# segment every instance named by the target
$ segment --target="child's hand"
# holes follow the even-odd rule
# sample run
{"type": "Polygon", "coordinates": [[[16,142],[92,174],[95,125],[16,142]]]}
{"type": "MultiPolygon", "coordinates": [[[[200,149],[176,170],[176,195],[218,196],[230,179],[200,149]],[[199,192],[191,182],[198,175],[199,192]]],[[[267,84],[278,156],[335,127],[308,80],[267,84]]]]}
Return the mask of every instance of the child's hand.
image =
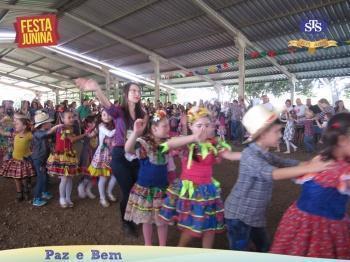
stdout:
{"type": "Polygon", "coordinates": [[[335,161],[323,161],[320,156],[314,157],[311,161],[304,165],[308,172],[313,173],[315,173],[327,170],[333,168],[334,162],[335,161]]]}
{"type": "Polygon", "coordinates": [[[91,79],[79,78],[75,80],[76,85],[80,88],[81,91],[96,91],[101,89],[96,81],[97,80],[91,79]]]}
{"type": "Polygon", "coordinates": [[[198,132],[198,133],[194,135],[194,137],[196,142],[201,142],[205,141],[208,137],[207,129],[203,128],[198,132]]]}
{"type": "Polygon", "coordinates": [[[146,121],[142,119],[138,119],[134,122],[134,126],[133,131],[137,136],[141,136],[146,126],[146,121]]]}

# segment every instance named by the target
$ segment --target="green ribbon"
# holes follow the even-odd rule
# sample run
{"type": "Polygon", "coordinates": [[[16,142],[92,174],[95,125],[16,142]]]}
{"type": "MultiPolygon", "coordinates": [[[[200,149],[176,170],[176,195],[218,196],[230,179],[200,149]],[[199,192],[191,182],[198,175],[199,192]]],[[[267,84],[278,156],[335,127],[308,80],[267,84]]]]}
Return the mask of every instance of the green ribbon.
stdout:
{"type": "Polygon", "coordinates": [[[165,142],[159,145],[160,149],[161,148],[160,152],[163,154],[169,151],[169,146],[167,142],[165,142]]]}
{"type": "Polygon", "coordinates": [[[187,191],[189,195],[189,197],[190,199],[193,195],[195,189],[194,186],[193,182],[188,180],[183,180],[182,183],[182,187],[180,192],[180,196],[183,197],[186,193],[187,191]]]}
{"type": "Polygon", "coordinates": [[[230,145],[224,140],[223,139],[219,139],[218,142],[218,146],[219,144],[220,148],[225,149],[227,149],[231,151],[232,149],[230,145]]]}
{"type": "MultiPolygon", "coordinates": [[[[217,149],[209,142],[204,142],[202,143],[198,143],[198,145],[200,149],[200,153],[203,159],[205,159],[209,154],[211,150],[214,153],[215,157],[218,153],[217,149]]],[[[188,158],[187,169],[190,169],[192,162],[194,151],[194,149],[196,145],[195,143],[189,145],[189,154],[188,158]]]]}
{"type": "MultiPolygon", "coordinates": [[[[183,197],[188,192],[189,199],[190,197],[191,199],[193,195],[195,190],[196,189],[194,184],[193,181],[187,180],[182,180],[182,185],[180,193],[180,197],[183,197]]],[[[212,182],[216,188],[220,188],[220,182],[212,178],[212,182]]]]}
{"type": "Polygon", "coordinates": [[[146,200],[151,203],[152,203],[155,195],[160,191],[161,191],[161,189],[156,187],[150,187],[150,193],[147,195],[146,200]]]}

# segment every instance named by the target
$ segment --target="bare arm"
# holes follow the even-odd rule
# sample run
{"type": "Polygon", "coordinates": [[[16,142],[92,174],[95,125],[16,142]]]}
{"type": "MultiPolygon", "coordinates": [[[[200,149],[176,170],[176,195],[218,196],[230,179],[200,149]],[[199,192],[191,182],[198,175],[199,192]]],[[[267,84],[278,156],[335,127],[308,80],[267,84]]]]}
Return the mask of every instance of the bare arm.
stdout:
{"type": "Polygon", "coordinates": [[[231,161],[240,160],[241,158],[241,153],[239,152],[234,152],[227,150],[226,150],[222,152],[221,151],[220,156],[223,158],[231,161]]]}
{"type": "Polygon", "coordinates": [[[302,175],[309,173],[315,173],[327,170],[328,169],[332,168],[333,162],[325,162],[320,159],[321,158],[316,158],[312,160],[312,161],[304,163],[297,165],[299,166],[274,169],[272,173],[272,177],[274,180],[278,180],[295,178],[302,175]]]}
{"type": "Polygon", "coordinates": [[[136,134],[137,133],[132,132],[128,139],[127,140],[124,147],[126,153],[131,153],[131,154],[135,153],[135,149],[136,141],[138,137],[136,134]]]}
{"type": "Polygon", "coordinates": [[[57,129],[65,125],[61,124],[58,124],[60,125],[56,125],[52,127],[52,128],[47,131],[47,135],[49,135],[55,133],[57,129]]]}
{"type": "Polygon", "coordinates": [[[169,149],[173,149],[181,147],[188,144],[196,142],[196,137],[193,135],[188,135],[190,136],[174,137],[167,141],[167,146],[168,144],[169,149]]]}
{"type": "Polygon", "coordinates": [[[91,79],[90,79],[79,78],[75,80],[76,85],[80,88],[81,91],[93,91],[103,107],[108,108],[112,105],[111,104],[109,100],[104,94],[97,82],[95,80],[91,79]]]}

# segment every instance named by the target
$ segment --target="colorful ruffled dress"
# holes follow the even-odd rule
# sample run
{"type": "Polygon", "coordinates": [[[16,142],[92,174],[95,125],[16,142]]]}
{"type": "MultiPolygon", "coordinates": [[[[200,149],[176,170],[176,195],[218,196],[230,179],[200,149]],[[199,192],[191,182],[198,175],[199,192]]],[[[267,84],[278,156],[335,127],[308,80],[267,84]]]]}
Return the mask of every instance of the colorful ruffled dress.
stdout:
{"type": "Polygon", "coordinates": [[[220,196],[221,190],[219,182],[212,178],[212,167],[217,162],[217,158],[221,150],[230,149],[230,146],[221,140],[211,139],[204,143],[198,143],[189,145],[183,152],[182,165],[183,166],[181,176],[172,183],[167,190],[167,196],[161,209],[160,213],[160,217],[169,223],[177,222],[179,229],[188,231],[192,235],[196,237],[201,237],[203,233],[211,231],[217,233],[224,231],[224,209],[222,200],[220,196]]]}
{"type": "Polygon", "coordinates": [[[112,171],[110,166],[111,160],[111,156],[112,140],[115,133],[115,129],[111,130],[109,130],[103,125],[105,124],[100,124],[99,127],[99,145],[97,149],[96,150],[90,165],[88,169],[90,176],[95,177],[103,176],[108,177],[112,174],[112,171]]]}
{"type": "MultiPolygon", "coordinates": [[[[0,135],[0,164],[4,161],[12,158],[13,148],[13,136],[9,137],[0,135]]],[[[14,132],[14,128],[13,119],[8,118],[4,120],[3,119],[0,125],[0,126],[3,131],[12,133],[14,132]]]]}
{"type": "Polygon", "coordinates": [[[350,163],[343,161],[338,161],[334,169],[320,173],[307,175],[297,180],[297,183],[302,183],[302,190],[301,195],[297,201],[287,210],[283,217],[275,234],[274,241],[270,252],[280,254],[314,257],[327,258],[350,259],[350,221],[347,212],[347,205],[350,193],[350,163]]]}
{"type": "Polygon", "coordinates": [[[12,154],[12,158],[3,162],[2,166],[0,168],[0,176],[9,177],[13,178],[18,179],[35,176],[35,173],[33,169],[32,164],[29,158],[31,154],[30,148],[32,139],[32,132],[27,132],[24,134],[16,134],[14,137],[14,149],[12,154]]]}
{"type": "Polygon", "coordinates": [[[73,128],[69,127],[62,127],[57,130],[55,135],[56,141],[54,151],[49,157],[47,163],[47,168],[49,176],[50,175],[63,176],[74,176],[79,174],[78,165],[78,161],[76,153],[73,149],[73,145],[69,137],[74,135],[73,132],[73,128]]]}
{"type": "Polygon", "coordinates": [[[83,140],[83,144],[82,149],[80,155],[78,166],[79,166],[79,173],[84,176],[90,176],[90,171],[89,173],[88,168],[93,158],[95,151],[95,150],[97,147],[97,141],[96,137],[91,137],[91,138],[86,136],[83,140]]]}
{"type": "Polygon", "coordinates": [[[138,224],[143,223],[162,225],[165,223],[159,217],[159,211],[162,206],[168,184],[168,170],[169,154],[160,146],[155,146],[146,138],[137,138],[137,144],[136,155],[140,163],[140,167],[137,181],[134,185],[130,193],[124,219],[138,224]]]}

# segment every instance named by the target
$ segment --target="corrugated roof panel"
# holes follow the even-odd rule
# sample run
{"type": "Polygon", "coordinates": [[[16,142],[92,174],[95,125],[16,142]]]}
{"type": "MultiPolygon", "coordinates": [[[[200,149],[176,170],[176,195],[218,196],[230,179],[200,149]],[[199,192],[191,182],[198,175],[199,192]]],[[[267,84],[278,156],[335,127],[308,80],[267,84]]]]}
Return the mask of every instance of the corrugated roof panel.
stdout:
{"type": "Polygon", "coordinates": [[[74,41],[70,42],[67,46],[71,49],[75,50],[80,53],[87,51],[106,44],[110,44],[116,41],[108,37],[97,32],[93,32],[93,33],[88,34],[85,36],[79,38],[74,41]]]}
{"type": "Polygon", "coordinates": [[[122,17],[129,13],[133,12],[139,8],[143,6],[147,6],[150,1],[144,0],[117,0],[119,1],[111,0],[89,0],[70,13],[77,15],[95,24],[100,25],[106,24],[110,21],[119,17],[122,17]]]}
{"type": "Polygon", "coordinates": [[[89,27],[85,26],[66,16],[60,16],[58,20],[58,31],[60,39],[59,38],[59,43],[61,43],[76,37],[76,36],[87,32],[91,30],[89,27]]]}
{"type": "Polygon", "coordinates": [[[173,23],[175,21],[179,21],[185,17],[192,16],[196,14],[200,14],[201,12],[199,9],[192,5],[190,1],[184,0],[166,0],[164,1],[158,1],[157,4],[152,5],[130,15],[106,27],[118,34],[119,34],[128,38],[136,36],[134,35],[144,34],[145,31],[154,30],[165,25],[173,23]]]}
{"type": "Polygon", "coordinates": [[[62,63],[56,62],[58,61],[52,62],[54,61],[48,58],[46,58],[44,59],[39,61],[33,64],[35,66],[39,66],[40,68],[44,68],[50,71],[54,71],[67,65],[62,63]]]}
{"type": "Polygon", "coordinates": [[[36,73],[31,72],[27,70],[19,69],[18,70],[11,72],[15,75],[22,77],[29,78],[34,77],[39,75],[36,73]]]}
{"type": "Polygon", "coordinates": [[[11,58],[18,61],[26,63],[29,63],[36,60],[37,59],[41,57],[41,56],[34,54],[30,52],[28,52],[22,49],[16,49],[10,53],[6,55],[7,58],[11,58]]]}
{"type": "Polygon", "coordinates": [[[137,54],[141,54],[139,53],[133,49],[127,46],[121,44],[117,44],[107,48],[90,53],[87,55],[96,59],[104,61],[113,60],[115,60],[119,58],[122,58],[134,55],[135,53],[137,54]]]}

